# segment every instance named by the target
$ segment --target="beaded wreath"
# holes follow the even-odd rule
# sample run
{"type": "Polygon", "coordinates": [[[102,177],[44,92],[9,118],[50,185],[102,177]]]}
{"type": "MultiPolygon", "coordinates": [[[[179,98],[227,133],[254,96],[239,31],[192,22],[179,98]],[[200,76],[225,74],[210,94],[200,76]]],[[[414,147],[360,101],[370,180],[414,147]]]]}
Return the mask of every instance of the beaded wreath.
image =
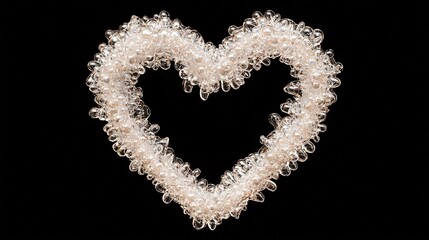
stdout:
{"type": "Polygon", "coordinates": [[[231,217],[239,218],[240,213],[245,210],[249,200],[260,202],[264,201],[263,190],[275,191],[277,187],[273,180],[278,179],[279,175],[287,176],[297,169],[297,163],[307,160],[308,154],[315,151],[314,143],[319,141],[319,133],[326,131],[326,126],[322,123],[325,119],[330,105],[336,101],[336,95],[332,90],[340,85],[340,80],[335,76],[342,71],[342,65],[334,60],[332,50],[323,51],[320,46],[323,39],[323,33],[319,30],[308,27],[302,22],[296,23],[269,10],[264,13],[256,12],[240,26],[231,26],[228,30],[229,34],[217,48],[210,42],[205,42],[198,32],[189,27],[185,27],[178,19],[171,20],[169,14],[163,11],[150,18],[133,16],[129,22],[121,25],[119,30],[106,32],[108,43],[99,44],[100,52],[95,55],[95,59],[87,64],[91,72],[86,82],[98,106],[90,110],[90,116],[108,122],[103,128],[117,153],[130,159],[130,170],[146,176],[155,186],[156,191],[163,193],[162,199],[165,203],[176,202],[183,208],[185,214],[190,215],[194,228],[201,229],[207,226],[213,231],[224,219],[231,217]],[[150,109],[142,100],[143,92],[141,88],[136,86],[138,78],[145,73],[147,69],[167,69],[174,65],[183,81],[183,90],[189,94],[195,86],[199,86],[200,96],[204,101],[213,93],[239,88],[250,75],[252,70],[259,70],[263,65],[269,66],[271,59],[277,59],[291,68],[291,74],[296,80],[288,83],[283,90],[291,96],[279,106],[284,116],[274,113],[269,116],[269,122],[274,126],[274,130],[266,136],[261,136],[260,140],[262,147],[257,151],[240,160],[222,175],[220,183],[216,184],[208,183],[206,179],[197,177],[202,173],[198,168],[191,169],[190,164],[177,157],[169,146],[169,138],[160,138],[156,134],[160,126],[149,122],[150,109]]]}

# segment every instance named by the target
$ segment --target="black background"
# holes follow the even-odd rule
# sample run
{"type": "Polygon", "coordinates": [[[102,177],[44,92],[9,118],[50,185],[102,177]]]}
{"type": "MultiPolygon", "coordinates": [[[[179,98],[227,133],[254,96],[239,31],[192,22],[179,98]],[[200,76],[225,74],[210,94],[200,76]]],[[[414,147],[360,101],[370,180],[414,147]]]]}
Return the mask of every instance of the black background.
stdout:
{"type": "MultiPolygon", "coordinates": [[[[0,2],[1,28],[0,70],[0,239],[184,239],[362,239],[428,239],[429,235],[428,96],[428,22],[424,18],[425,8],[410,1],[384,4],[356,1],[289,1],[233,2],[201,1],[195,4],[181,2],[141,1],[110,2],[18,1],[12,5],[4,1],[0,2]],[[343,63],[344,71],[339,76],[343,84],[337,90],[338,102],[332,105],[327,121],[328,131],[321,134],[321,141],[316,144],[316,152],[289,177],[277,179],[278,190],[273,193],[265,191],[266,199],[263,204],[251,202],[239,220],[228,219],[213,232],[206,229],[197,232],[177,204],[165,205],[148,180],[128,170],[128,160],[115,155],[102,127],[105,123],[88,118],[88,110],[96,104],[85,84],[89,72],[85,66],[97,51],[98,44],[105,42],[104,30],[116,29],[133,15],[150,16],[163,10],[200,32],[206,41],[213,41],[217,46],[226,35],[229,25],[239,25],[256,10],[263,11],[270,9],[297,22],[302,21],[314,28],[320,28],[326,34],[321,48],[334,49],[336,60],[343,63]]],[[[152,110],[151,122],[161,124],[159,135],[169,137],[176,154],[202,170],[202,176],[215,183],[219,182],[219,176],[239,159],[259,148],[258,137],[273,130],[267,120],[268,113],[280,112],[279,106],[287,97],[281,89],[291,79],[288,68],[274,60],[271,66],[252,72],[252,76],[240,90],[211,95],[206,103],[200,100],[196,89],[190,94],[183,93],[177,72],[173,69],[166,71],[147,71],[138,84],[144,88],[144,100],[152,110]]]]}

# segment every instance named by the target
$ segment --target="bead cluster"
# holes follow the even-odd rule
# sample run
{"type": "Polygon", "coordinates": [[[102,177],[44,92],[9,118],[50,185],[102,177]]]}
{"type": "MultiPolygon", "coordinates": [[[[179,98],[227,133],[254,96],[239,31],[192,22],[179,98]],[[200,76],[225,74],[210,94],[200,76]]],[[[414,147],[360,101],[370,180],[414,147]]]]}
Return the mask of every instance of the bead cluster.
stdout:
{"type": "Polygon", "coordinates": [[[320,46],[324,34],[319,30],[308,27],[302,22],[296,23],[269,10],[264,13],[256,12],[240,26],[231,26],[228,30],[229,34],[217,48],[210,42],[205,43],[199,33],[191,28],[183,26],[179,19],[172,20],[167,12],[163,11],[150,18],[145,16],[141,18],[133,16],[129,22],[121,25],[118,31],[106,30],[107,43],[99,44],[100,51],[88,65],[91,73],[85,82],[93,94],[98,107],[90,109],[90,116],[108,122],[103,128],[117,153],[130,159],[130,170],[146,176],[155,186],[156,191],[163,193],[162,199],[165,203],[176,202],[183,208],[185,214],[191,216],[193,225],[197,230],[208,226],[212,231],[225,219],[232,217],[239,218],[241,212],[245,211],[249,200],[260,202],[264,201],[263,190],[276,191],[276,185],[273,181],[281,175],[287,176],[298,167],[297,163],[306,161],[308,154],[315,151],[314,143],[319,141],[318,133],[326,131],[326,126],[322,124],[328,111],[328,106],[336,101],[336,96],[332,89],[340,85],[340,81],[336,76],[342,69],[342,65],[334,61],[332,50],[323,51],[320,46]],[[174,65],[183,81],[184,92],[191,92],[194,87],[198,85],[201,99],[206,100],[211,93],[216,93],[221,89],[226,92],[231,89],[238,89],[250,75],[252,70],[258,70],[264,65],[268,66],[271,60],[276,58],[291,68],[291,75],[296,79],[285,86],[284,91],[292,96],[279,106],[285,117],[273,112],[269,117],[269,121],[275,129],[269,134],[260,138],[262,146],[259,150],[238,161],[231,170],[227,170],[222,176],[219,184],[209,184],[205,178],[198,178],[201,172],[198,168],[192,169],[189,163],[182,161],[169,146],[169,138],[160,138],[156,134],[160,127],[149,122],[150,108],[142,102],[143,90],[136,86],[138,78],[145,73],[146,69],[167,69],[174,65]]]}

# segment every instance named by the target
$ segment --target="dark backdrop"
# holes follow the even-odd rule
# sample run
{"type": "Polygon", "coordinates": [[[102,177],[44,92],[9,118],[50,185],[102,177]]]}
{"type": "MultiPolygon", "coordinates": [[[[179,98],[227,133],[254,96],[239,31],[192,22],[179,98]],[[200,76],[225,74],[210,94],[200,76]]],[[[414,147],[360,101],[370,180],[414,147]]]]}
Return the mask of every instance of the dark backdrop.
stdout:
{"type": "MultiPolygon", "coordinates": [[[[241,3],[208,1],[191,3],[138,0],[110,2],[32,1],[1,2],[0,64],[0,239],[233,239],[429,239],[428,103],[428,24],[423,7],[409,1],[385,4],[356,1],[262,1],[255,4],[245,0],[241,3]],[[104,30],[116,29],[133,15],[152,15],[164,9],[201,33],[206,41],[213,41],[217,46],[226,35],[229,25],[239,25],[256,10],[263,11],[271,9],[283,16],[322,30],[325,34],[323,49],[335,49],[335,59],[344,64],[344,71],[339,75],[343,83],[337,90],[338,102],[333,105],[327,119],[328,132],[322,133],[315,153],[289,177],[281,177],[277,182],[278,190],[273,193],[265,191],[266,200],[263,204],[251,202],[239,220],[228,219],[213,232],[206,229],[197,232],[177,204],[165,205],[148,180],[128,170],[128,160],[115,155],[102,128],[104,123],[89,118],[87,110],[96,105],[84,82],[89,73],[86,65],[97,51],[98,43],[105,42],[104,30]]],[[[151,122],[161,124],[160,136],[169,136],[176,154],[202,170],[202,176],[213,182],[219,182],[219,176],[239,159],[259,148],[258,137],[273,130],[267,120],[268,113],[280,112],[279,106],[287,97],[281,89],[291,79],[288,68],[274,60],[272,65],[252,74],[243,87],[236,91],[214,94],[205,102],[201,101],[196,90],[190,94],[184,93],[176,70],[149,71],[138,82],[144,89],[144,100],[152,109],[151,122]]]]}

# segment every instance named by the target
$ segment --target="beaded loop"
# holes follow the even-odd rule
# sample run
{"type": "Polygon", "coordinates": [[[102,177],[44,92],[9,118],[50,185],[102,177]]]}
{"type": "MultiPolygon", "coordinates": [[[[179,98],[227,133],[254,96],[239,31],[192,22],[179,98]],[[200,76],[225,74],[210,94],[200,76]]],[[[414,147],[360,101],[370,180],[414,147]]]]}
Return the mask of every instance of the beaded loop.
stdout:
{"type": "Polygon", "coordinates": [[[239,218],[240,213],[245,210],[249,200],[260,202],[264,201],[263,190],[275,191],[277,186],[271,179],[278,179],[279,175],[288,176],[298,167],[297,163],[307,161],[308,155],[316,150],[313,142],[318,142],[319,138],[318,133],[327,130],[323,123],[330,105],[336,101],[336,95],[332,90],[340,85],[340,80],[335,76],[342,71],[342,65],[334,60],[332,50],[323,51],[320,45],[323,39],[323,33],[318,29],[312,29],[302,22],[296,23],[269,10],[264,13],[256,12],[240,26],[231,26],[228,30],[229,34],[217,48],[210,42],[205,43],[199,33],[191,28],[183,26],[179,19],[171,20],[169,14],[165,11],[155,14],[152,18],[132,16],[130,22],[122,24],[119,29],[105,31],[108,42],[99,45],[100,51],[88,65],[91,73],[85,82],[94,96],[98,107],[90,109],[89,116],[108,122],[103,128],[119,156],[125,156],[130,159],[130,170],[148,178],[154,184],[156,191],[163,193],[162,200],[167,204],[174,201],[179,204],[192,219],[193,226],[198,230],[208,226],[212,231],[225,219],[232,217],[239,218]],[[199,87],[201,99],[205,100],[213,93],[239,88],[251,74],[251,70],[259,70],[263,65],[268,66],[274,58],[291,67],[291,75],[296,79],[285,86],[284,91],[292,96],[279,106],[285,117],[273,112],[269,117],[269,121],[275,129],[269,134],[260,138],[262,146],[259,150],[238,161],[231,170],[227,170],[222,176],[219,184],[212,184],[199,177],[201,170],[191,168],[189,163],[183,162],[168,145],[169,139],[156,136],[160,125],[149,123],[150,109],[142,100],[143,92],[141,88],[135,86],[139,77],[145,73],[147,69],[169,69],[173,64],[183,81],[184,92],[191,92],[195,86],[199,87]]]}

